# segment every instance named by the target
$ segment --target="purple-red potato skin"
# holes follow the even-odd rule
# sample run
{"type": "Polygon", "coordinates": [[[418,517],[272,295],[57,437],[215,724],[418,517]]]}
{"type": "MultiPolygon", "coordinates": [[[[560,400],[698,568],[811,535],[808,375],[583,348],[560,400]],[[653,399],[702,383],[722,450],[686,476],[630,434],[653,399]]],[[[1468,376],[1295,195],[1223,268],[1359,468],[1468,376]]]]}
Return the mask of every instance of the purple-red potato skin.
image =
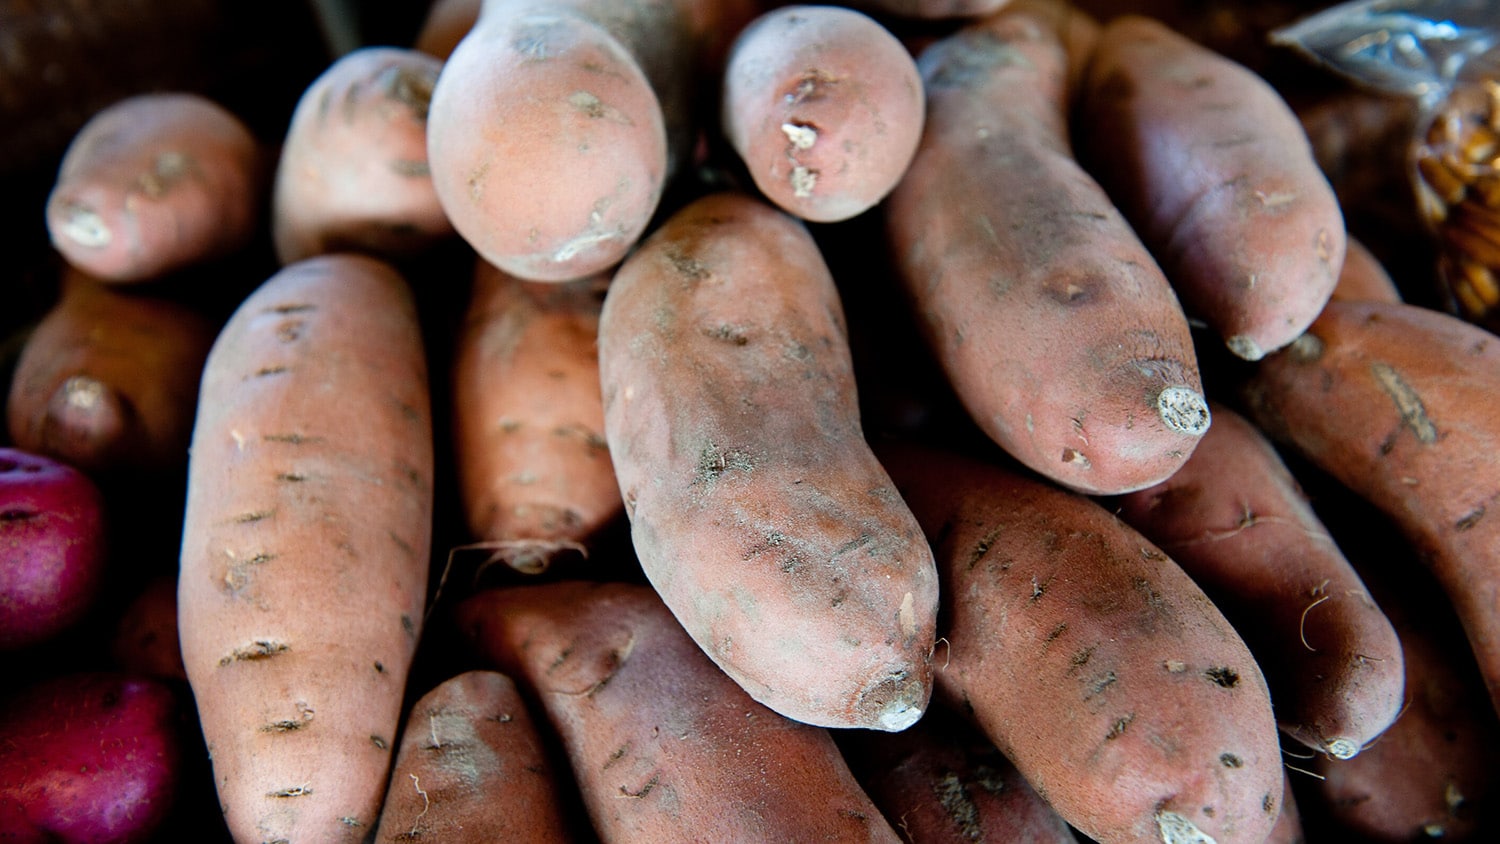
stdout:
{"type": "Polygon", "coordinates": [[[1335,286],[1345,253],[1345,226],[1337,198],[1314,157],[1301,123],[1276,90],[1253,72],[1147,17],[1121,16],[1104,25],[1092,57],[1078,108],[1081,155],[1159,260],[1189,312],[1209,323],[1236,355],[1252,361],[1291,342],[1314,320],[1335,286]]]}
{"type": "Polygon", "coordinates": [[[1070,79],[1096,25],[1056,4],[1018,3],[927,47],[918,62],[927,87],[926,131],[913,163],[886,203],[887,226],[897,267],[924,336],[971,416],[993,440],[1031,469],[1077,491],[1104,494],[1132,491],[1164,480],[1186,460],[1209,422],[1189,326],[1169,283],[1099,185],[1073,160],[1065,119],[1070,79]]]}
{"type": "Polygon", "coordinates": [[[6,412],[11,437],[20,447],[50,455],[88,472],[176,470],[185,463],[196,407],[199,377],[218,328],[217,323],[189,306],[136,289],[124,290],[75,270],[65,270],[61,296],[29,336],[14,371],[6,412]]]}
{"type": "Polygon", "coordinates": [[[641,236],[660,199],[668,169],[668,133],[661,103],[638,59],[609,30],[570,3],[557,7],[532,0],[485,0],[474,26],[448,57],[433,93],[428,124],[428,149],[437,196],[455,228],[483,259],[513,275],[536,281],[574,280],[603,271],[617,264],[641,236]]]}
{"type": "Polygon", "coordinates": [[[396,271],[372,257],[341,255],[309,259],[283,268],[241,304],[220,335],[207,362],[189,466],[178,601],[182,654],[197,704],[227,825],[237,841],[363,842],[375,822],[384,794],[408,671],[423,620],[433,509],[433,444],[424,353],[412,294],[396,271]]]}
{"type": "Polygon", "coordinates": [[[1176,561],[1225,613],[1265,669],[1282,731],[1309,747],[1342,759],[1351,757],[1393,723],[1403,703],[1404,668],[1396,634],[1268,439],[1249,421],[1223,405],[1212,405],[1215,422],[1187,463],[1167,481],[1119,499],[1117,513],[1176,561]]]}
{"type": "Polygon", "coordinates": [[[279,159],[272,198],[271,224],[277,256],[283,264],[334,251],[361,251],[391,259],[413,254],[454,235],[434,188],[427,153],[427,118],[432,92],[443,64],[436,58],[414,50],[389,47],[365,47],[340,57],[306,89],[296,106],[279,159]]]}
{"type": "Polygon", "coordinates": [[[174,691],[162,682],[115,673],[66,674],[22,688],[0,706],[0,824],[0,840],[22,844],[142,844],[152,841],[172,811],[182,763],[179,706],[174,691]]]}
{"type": "Polygon", "coordinates": [[[776,9],[753,21],[734,42],[724,76],[721,121],[725,135],[743,160],[759,191],[783,210],[810,221],[837,222],[865,212],[886,196],[905,172],[920,140],[924,117],[923,83],[908,52],[890,32],[865,14],[840,7],[795,5],[776,9]]]}
{"type": "Polygon", "coordinates": [[[104,280],[123,282],[146,281],[180,268],[232,253],[251,240],[264,202],[264,154],[246,126],[235,116],[211,100],[190,93],[149,93],[121,100],[97,113],[74,137],[62,161],[56,183],[47,201],[46,221],[53,244],[68,262],[104,280]]]}
{"type": "Polygon", "coordinates": [[[1114,842],[1262,842],[1280,813],[1283,785],[1278,734],[1265,681],[1245,644],[1201,590],[1161,551],[1092,500],[996,465],[926,450],[883,448],[880,455],[933,542],[944,589],[942,641],[937,663],[937,696],[947,707],[968,714],[1066,821],[1092,839],[1114,842]]]}
{"type": "Polygon", "coordinates": [[[104,499],[93,481],[80,471],[45,456],[13,448],[0,448],[0,653],[45,642],[80,622],[94,603],[103,582],[107,561],[104,499]]]}
{"type": "Polygon", "coordinates": [[[1398,303],[1403,300],[1399,288],[1384,267],[1369,249],[1360,241],[1350,238],[1347,243],[1345,259],[1338,282],[1330,298],[1347,301],[1372,301],[1398,303]]]}
{"type": "Polygon", "coordinates": [[[182,661],[177,614],[177,585],[175,576],[162,576],[149,582],[129,604],[120,619],[112,646],[113,663],[121,670],[131,674],[187,683],[187,675],[182,661]]]}
{"type": "Polygon", "coordinates": [[[1490,332],[1447,314],[1402,303],[1331,301],[1306,334],[1285,350],[1262,361],[1243,389],[1248,416],[1274,439],[1296,451],[1384,513],[1397,525],[1446,591],[1466,632],[1492,699],[1500,710],[1500,521],[1494,511],[1500,501],[1500,465],[1495,458],[1493,404],[1500,391],[1500,342],[1490,332]]]}
{"type": "Polygon", "coordinates": [[[601,316],[599,350],[606,436],[643,570],[696,642],[754,698],[784,716],[820,726],[900,730],[919,718],[931,694],[931,663],[938,595],[931,553],[919,527],[864,440],[841,302],[818,248],[801,223],[755,198],[716,193],[675,213],[622,267],[612,281],[601,316]]]}
{"type": "Polygon", "coordinates": [[[962,721],[957,713],[942,711],[932,713],[911,728],[896,735],[853,730],[836,737],[857,779],[886,817],[907,841],[929,844],[962,844],[975,841],[1022,842],[1029,844],[1076,844],[1077,840],[1061,817],[1043,800],[993,744],[962,721]]]}
{"type": "Polygon", "coordinates": [[[606,444],[596,342],[607,275],[560,283],[525,282],[479,260],[476,267],[471,297],[452,365],[454,438],[460,495],[470,533],[478,545],[521,572],[541,573],[558,553],[568,550],[583,551],[598,531],[623,515],[623,505],[606,444]]]}
{"type": "Polygon", "coordinates": [[[557,844],[570,840],[557,774],[517,687],[508,677],[493,671],[472,670],[444,681],[417,701],[407,721],[374,841],[384,844],[428,840],[454,844],[492,844],[496,842],[531,842],[557,844]]]}
{"type": "Polygon", "coordinates": [[[900,841],[856,782],[827,731],[787,719],[757,704],[705,657],[650,588],[641,585],[566,581],[540,586],[523,586],[478,593],[457,607],[457,623],[484,656],[533,692],[561,741],[592,824],[603,841],[667,842],[688,835],[714,841],[900,841]]]}

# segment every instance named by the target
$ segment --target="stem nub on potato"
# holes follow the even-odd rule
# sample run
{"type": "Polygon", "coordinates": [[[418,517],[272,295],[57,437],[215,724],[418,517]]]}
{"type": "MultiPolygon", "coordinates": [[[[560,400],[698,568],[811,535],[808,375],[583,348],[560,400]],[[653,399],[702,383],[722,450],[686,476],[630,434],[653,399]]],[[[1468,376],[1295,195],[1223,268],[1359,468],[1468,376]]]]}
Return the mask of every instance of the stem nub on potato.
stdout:
{"type": "Polygon", "coordinates": [[[229,828],[238,841],[362,842],[372,829],[384,794],[407,676],[423,616],[433,508],[433,446],[424,352],[412,295],[397,272],[373,258],[337,254],[288,265],[244,301],[221,332],[205,368],[189,467],[179,586],[180,634],[183,654],[229,828]]]}
{"type": "Polygon", "coordinates": [[[1092,493],[1119,493],[1158,483],[1182,465],[1209,424],[1189,326],[1168,281],[1104,192],[1073,158],[1065,126],[1071,73],[1093,30],[1091,21],[1056,4],[1020,3],[931,45],[919,59],[928,95],[926,132],[912,165],[887,202],[888,227],[897,265],[924,334],[969,413],[997,443],[1028,466],[1065,486],[1092,493]]]}
{"type": "Polygon", "coordinates": [[[647,575],[699,645],[756,699],[785,716],[823,726],[904,729],[920,717],[930,696],[937,588],[930,548],[863,437],[842,309],[832,278],[812,238],[796,220],[747,195],[719,194],[701,199],[674,215],[620,268],[609,289],[600,323],[599,350],[606,433],[636,548],[647,575]]]}

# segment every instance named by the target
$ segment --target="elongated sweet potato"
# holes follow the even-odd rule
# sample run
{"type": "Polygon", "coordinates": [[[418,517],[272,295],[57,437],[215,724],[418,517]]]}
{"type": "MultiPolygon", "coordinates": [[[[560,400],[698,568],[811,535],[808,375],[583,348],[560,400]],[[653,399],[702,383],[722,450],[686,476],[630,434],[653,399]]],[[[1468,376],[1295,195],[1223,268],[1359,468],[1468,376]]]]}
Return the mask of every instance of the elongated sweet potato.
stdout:
{"type": "Polygon", "coordinates": [[[1300,122],[1275,89],[1253,72],[1149,18],[1128,15],[1113,19],[1102,29],[1081,93],[1077,119],[1081,158],[1121,208],[1165,269],[1189,312],[1209,323],[1236,355],[1252,361],[1291,342],[1313,321],[1334,288],[1346,252],[1344,222],[1335,194],[1316,162],[1300,122]]]}
{"type": "Polygon", "coordinates": [[[937,692],[946,704],[967,713],[1065,820],[1096,841],[1190,844],[1264,841],[1280,813],[1283,785],[1276,726],[1264,678],[1244,643],[1202,591],[1165,554],[1093,501],[992,464],[934,451],[889,448],[879,453],[932,541],[942,579],[945,648],[936,659],[937,692]]]}
{"type": "Polygon", "coordinates": [[[47,225],[53,244],[69,262],[105,280],[127,282],[147,280],[188,265],[231,253],[251,239],[264,199],[264,156],[254,137],[235,115],[203,96],[185,93],[152,93],[126,98],[98,113],[73,137],[47,204],[47,225]]]}
{"type": "Polygon", "coordinates": [[[602,841],[653,842],[691,838],[708,841],[899,841],[854,778],[827,731],[787,719],[757,704],[703,655],[651,589],[639,585],[568,582],[485,591],[468,599],[457,609],[457,621],[483,654],[532,690],[562,741],[590,817],[602,841]]]}
{"type": "Polygon", "coordinates": [[[277,167],[272,203],[271,227],[278,257],[284,264],[330,251],[355,250],[393,258],[415,253],[454,234],[433,186],[427,151],[427,117],[432,93],[442,62],[419,51],[387,47],[367,47],[341,56],[305,90],[294,111],[277,167]]]}
{"type": "Polygon", "coordinates": [[[429,561],[433,498],[433,446],[425,359],[411,293],[397,272],[373,258],[337,254],[286,266],[243,302],[220,334],[205,368],[189,466],[179,585],[179,613],[183,660],[192,686],[227,824],[239,842],[361,842],[371,832],[385,789],[407,676],[422,618],[429,561]]]}
{"type": "Polygon", "coordinates": [[[1057,3],[1021,2],[929,46],[919,59],[928,97],[927,129],[912,166],[887,202],[888,228],[898,267],[925,336],[972,417],[995,441],[1027,466],[1070,488],[1093,493],[1121,493],[1160,482],[1184,463],[1210,422],[1187,321],[1166,279],[1104,192],[1073,159],[1065,123],[1071,74],[1086,51],[1093,23],[1057,3]]]}
{"type": "Polygon", "coordinates": [[[835,222],[863,213],[886,196],[905,172],[915,152],[924,121],[924,99],[921,80],[909,53],[889,31],[862,13],[838,7],[791,5],[766,13],[745,29],[734,43],[723,79],[721,126],[761,192],[782,209],[809,221],[835,222]]]}
{"type": "Polygon", "coordinates": [[[138,289],[123,290],[75,269],[65,270],[60,297],[28,338],[14,372],[6,412],[11,438],[24,448],[54,456],[87,471],[132,470],[178,470],[185,462],[196,408],[199,377],[219,324],[188,305],[138,289]]]}
{"type": "Polygon", "coordinates": [[[814,241],[796,220],[747,195],[717,194],[699,200],[675,214],[620,268],[607,294],[599,330],[600,375],[605,407],[605,430],[637,552],[646,574],[697,643],[757,700],[783,715],[817,725],[900,730],[918,720],[929,699],[938,587],[931,554],[918,526],[864,440],[842,312],[836,289],[814,241]]]}
{"type": "Polygon", "coordinates": [[[1494,703],[1500,711],[1500,520],[1493,511],[1500,503],[1500,464],[1494,460],[1495,423],[1491,405],[1500,391],[1500,344],[1492,333],[1449,315],[1401,303],[1331,301],[1309,331],[1284,351],[1262,361],[1244,389],[1249,415],[1272,437],[1285,443],[1382,511],[1399,526],[1443,586],[1465,628],[1494,703]]]}
{"type": "Polygon", "coordinates": [[[1246,419],[1221,405],[1213,408],[1215,423],[1186,464],[1167,481],[1119,499],[1119,515],[1178,562],[1234,624],[1264,668],[1282,730],[1309,747],[1342,759],[1351,758],[1392,723],[1403,704],[1404,669],[1396,633],[1309,503],[1270,442],[1246,419]]]}
{"type": "Polygon", "coordinates": [[[556,555],[569,550],[587,552],[587,543],[601,528],[623,515],[623,505],[606,444],[596,345],[600,310],[608,277],[598,276],[570,283],[524,282],[480,260],[476,266],[470,305],[459,337],[453,367],[453,413],[458,480],[468,526],[477,543],[517,570],[534,574],[545,570],[556,555]]]}
{"type": "Polygon", "coordinates": [[[1384,267],[1370,250],[1357,240],[1351,239],[1347,242],[1345,259],[1338,282],[1330,298],[1351,301],[1368,301],[1401,302],[1402,296],[1399,288],[1384,267]]]}
{"type": "Polygon", "coordinates": [[[872,11],[904,17],[924,19],[947,19],[983,16],[996,11],[1006,5],[1010,0],[853,0],[849,5],[868,9],[872,11]]]}
{"type": "Polygon", "coordinates": [[[541,736],[512,680],[494,671],[470,671],[444,681],[418,700],[407,720],[374,840],[382,844],[430,840],[454,844],[490,844],[501,841],[558,844],[571,838],[560,795],[560,783],[545,750],[541,736]]]}

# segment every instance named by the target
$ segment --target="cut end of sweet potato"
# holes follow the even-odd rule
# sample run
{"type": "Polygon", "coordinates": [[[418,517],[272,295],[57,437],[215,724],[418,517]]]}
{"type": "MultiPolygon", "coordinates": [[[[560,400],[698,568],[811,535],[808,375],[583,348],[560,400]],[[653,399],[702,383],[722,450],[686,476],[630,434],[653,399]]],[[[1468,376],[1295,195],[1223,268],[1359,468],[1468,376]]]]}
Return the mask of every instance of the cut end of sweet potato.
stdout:
{"type": "Polygon", "coordinates": [[[113,242],[113,232],[104,219],[95,209],[87,205],[67,201],[59,203],[55,230],[59,236],[81,247],[88,249],[103,249],[113,242]]]}
{"type": "Polygon", "coordinates": [[[1250,336],[1241,334],[1226,338],[1226,345],[1232,353],[1243,360],[1252,361],[1257,361],[1264,357],[1266,351],[1250,336]]]}
{"type": "Polygon", "coordinates": [[[1361,749],[1359,743],[1347,738],[1340,737],[1327,742],[1324,749],[1332,757],[1343,760],[1351,759],[1358,754],[1361,749]]]}
{"type": "Polygon", "coordinates": [[[1173,386],[1165,389],[1158,396],[1157,403],[1160,417],[1170,430],[1193,436],[1200,436],[1208,431],[1210,423],[1210,413],[1206,400],[1202,394],[1190,388],[1173,386]]]}
{"type": "Polygon", "coordinates": [[[899,671],[882,678],[867,688],[860,696],[860,708],[866,716],[867,728],[890,732],[902,732],[917,723],[925,712],[932,692],[928,674],[914,675],[905,671],[899,671]]]}
{"type": "Polygon", "coordinates": [[[91,377],[81,375],[68,378],[55,392],[48,403],[41,431],[44,448],[50,453],[61,456],[81,466],[91,466],[103,459],[123,438],[129,426],[129,410],[117,393],[106,384],[91,377]]]}
{"type": "Polygon", "coordinates": [[[1215,839],[1203,832],[1186,817],[1176,812],[1164,810],[1157,813],[1156,818],[1158,828],[1163,844],[1216,844],[1215,839]]]}

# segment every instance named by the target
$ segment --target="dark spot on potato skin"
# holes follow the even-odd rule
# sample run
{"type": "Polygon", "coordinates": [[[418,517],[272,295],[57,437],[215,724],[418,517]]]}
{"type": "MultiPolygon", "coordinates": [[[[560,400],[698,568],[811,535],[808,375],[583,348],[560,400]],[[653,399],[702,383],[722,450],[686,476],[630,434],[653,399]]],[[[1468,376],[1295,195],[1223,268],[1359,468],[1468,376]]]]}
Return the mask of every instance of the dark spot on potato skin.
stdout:
{"type": "Polygon", "coordinates": [[[1208,669],[1204,672],[1206,677],[1216,684],[1223,688],[1230,689],[1237,686],[1239,679],[1239,674],[1229,667],[1217,667],[1208,669]]]}

